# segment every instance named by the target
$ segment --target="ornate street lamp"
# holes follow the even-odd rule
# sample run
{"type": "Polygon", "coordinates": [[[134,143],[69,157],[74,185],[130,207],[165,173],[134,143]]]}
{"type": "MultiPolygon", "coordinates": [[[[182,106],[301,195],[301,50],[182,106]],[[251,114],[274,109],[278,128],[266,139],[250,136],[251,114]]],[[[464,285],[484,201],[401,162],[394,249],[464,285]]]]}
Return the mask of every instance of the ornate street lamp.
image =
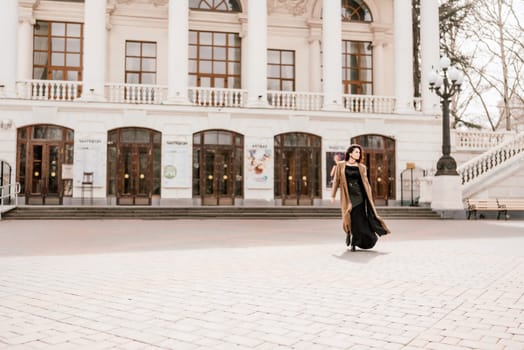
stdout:
{"type": "Polygon", "coordinates": [[[429,75],[429,89],[441,98],[442,112],[443,121],[442,124],[443,130],[442,155],[437,164],[437,170],[434,176],[447,175],[458,175],[456,162],[450,154],[450,117],[449,106],[451,97],[460,91],[460,87],[463,81],[463,75],[459,70],[454,67],[450,67],[450,59],[444,55],[440,61],[440,71],[436,71],[432,70],[429,75]]]}

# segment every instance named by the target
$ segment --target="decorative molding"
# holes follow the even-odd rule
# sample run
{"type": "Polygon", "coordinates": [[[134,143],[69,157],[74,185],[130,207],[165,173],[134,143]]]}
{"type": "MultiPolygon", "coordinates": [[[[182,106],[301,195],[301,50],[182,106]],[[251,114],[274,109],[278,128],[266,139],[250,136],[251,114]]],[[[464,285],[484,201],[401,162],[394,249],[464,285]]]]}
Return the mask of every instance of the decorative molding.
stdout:
{"type": "Polygon", "coordinates": [[[19,14],[19,22],[20,24],[27,23],[31,25],[34,25],[36,22],[36,20],[33,14],[33,11],[31,10],[25,10],[27,11],[22,10],[19,14]]]}
{"type": "Polygon", "coordinates": [[[291,14],[294,16],[300,16],[306,14],[307,10],[307,0],[268,0],[268,10],[270,14],[277,13],[286,13],[291,14]]]}
{"type": "Polygon", "coordinates": [[[163,6],[168,4],[169,0],[111,0],[112,5],[113,4],[152,4],[155,6],[163,6]]]}
{"type": "Polygon", "coordinates": [[[28,24],[33,25],[37,22],[36,21],[34,17],[34,10],[39,6],[40,2],[40,0],[19,0],[19,23],[30,23],[28,24]]]}
{"type": "Polygon", "coordinates": [[[19,0],[19,6],[22,7],[30,8],[34,10],[35,9],[40,5],[40,0],[19,0]]]}

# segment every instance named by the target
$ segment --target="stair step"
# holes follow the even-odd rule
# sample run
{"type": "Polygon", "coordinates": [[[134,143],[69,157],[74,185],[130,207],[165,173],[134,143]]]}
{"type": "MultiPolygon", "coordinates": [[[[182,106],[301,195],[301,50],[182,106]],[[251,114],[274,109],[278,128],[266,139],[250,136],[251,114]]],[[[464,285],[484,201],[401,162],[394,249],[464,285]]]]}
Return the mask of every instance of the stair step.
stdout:
{"type": "MultiPolygon", "coordinates": [[[[3,214],[2,218],[8,220],[62,220],[113,219],[166,219],[204,219],[208,218],[219,219],[257,219],[316,218],[340,218],[340,208],[322,207],[103,207],[21,206],[3,214]]],[[[386,219],[440,219],[440,216],[429,208],[413,207],[377,207],[379,215],[386,219]]]]}

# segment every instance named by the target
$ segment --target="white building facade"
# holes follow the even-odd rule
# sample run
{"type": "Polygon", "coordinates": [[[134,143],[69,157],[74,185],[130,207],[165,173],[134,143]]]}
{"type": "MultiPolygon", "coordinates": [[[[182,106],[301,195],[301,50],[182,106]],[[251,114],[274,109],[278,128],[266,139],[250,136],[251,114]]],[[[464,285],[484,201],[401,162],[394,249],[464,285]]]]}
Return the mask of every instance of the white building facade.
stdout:
{"type": "MultiPolygon", "coordinates": [[[[206,0],[87,0],[83,1],[7,0],[0,1],[0,37],[5,52],[0,58],[0,159],[9,170],[3,181],[19,183],[24,204],[80,204],[88,189],[98,205],[321,205],[330,201],[330,169],[351,142],[362,144],[377,204],[394,205],[401,201],[400,175],[408,163],[422,169],[433,169],[441,153],[441,122],[438,98],[425,88],[421,99],[413,97],[411,0],[206,0]]],[[[425,72],[438,65],[438,0],[424,0],[421,6],[422,68],[425,72]]]]}

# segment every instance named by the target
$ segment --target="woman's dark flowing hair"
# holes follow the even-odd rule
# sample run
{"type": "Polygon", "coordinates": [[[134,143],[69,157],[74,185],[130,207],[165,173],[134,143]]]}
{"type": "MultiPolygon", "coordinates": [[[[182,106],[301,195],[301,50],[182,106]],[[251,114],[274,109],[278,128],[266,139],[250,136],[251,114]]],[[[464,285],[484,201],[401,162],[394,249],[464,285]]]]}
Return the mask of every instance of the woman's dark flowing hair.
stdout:
{"type": "Polygon", "coordinates": [[[348,161],[350,156],[350,152],[351,154],[355,148],[358,148],[360,151],[360,158],[356,161],[359,163],[362,161],[363,157],[363,150],[361,146],[357,144],[353,144],[349,146],[345,153],[345,161],[348,161]]]}

